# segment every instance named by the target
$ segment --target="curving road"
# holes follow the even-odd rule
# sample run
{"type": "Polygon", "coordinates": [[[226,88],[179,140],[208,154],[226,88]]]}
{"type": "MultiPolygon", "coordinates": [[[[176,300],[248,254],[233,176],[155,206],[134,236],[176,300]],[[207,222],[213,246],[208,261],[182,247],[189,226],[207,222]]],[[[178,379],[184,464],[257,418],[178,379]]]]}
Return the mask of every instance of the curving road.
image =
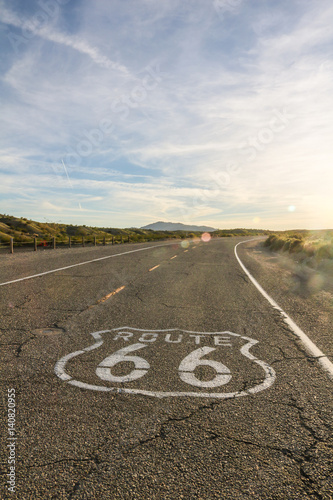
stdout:
{"type": "Polygon", "coordinates": [[[0,264],[2,371],[2,471],[1,498],[38,499],[254,499],[300,500],[333,498],[332,443],[332,306],[330,290],[322,288],[311,294],[305,294],[294,284],[292,271],[282,262],[262,249],[259,240],[244,243],[245,238],[224,238],[182,246],[175,242],[50,251],[2,256],[0,264]],[[14,460],[15,492],[8,491],[10,451],[14,460]],[[8,426],[8,398],[14,394],[15,408],[8,426]],[[255,279],[279,308],[274,307],[254,284],[255,279]],[[310,344],[297,334],[293,324],[305,335],[310,344]],[[238,261],[233,248],[240,242],[237,248],[238,261]]]}

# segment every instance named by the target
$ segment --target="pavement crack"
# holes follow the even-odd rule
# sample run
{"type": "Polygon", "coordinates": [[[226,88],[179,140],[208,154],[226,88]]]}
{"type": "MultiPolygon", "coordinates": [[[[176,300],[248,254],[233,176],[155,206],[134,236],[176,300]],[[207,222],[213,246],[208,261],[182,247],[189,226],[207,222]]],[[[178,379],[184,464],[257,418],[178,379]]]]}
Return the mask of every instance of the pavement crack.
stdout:
{"type": "Polygon", "coordinates": [[[237,273],[237,276],[243,280],[246,284],[249,284],[249,280],[247,275],[242,273],[237,273]]]}
{"type": "MultiPolygon", "coordinates": [[[[290,398],[290,402],[286,405],[293,408],[297,411],[300,425],[312,437],[312,442],[308,448],[302,453],[299,462],[299,469],[300,477],[304,485],[308,490],[311,493],[317,498],[323,500],[324,496],[318,491],[319,483],[312,479],[311,475],[306,470],[306,466],[313,463],[313,459],[316,454],[316,449],[319,443],[327,443],[327,437],[325,440],[325,432],[322,428],[320,433],[320,425],[316,425],[312,422],[311,424],[311,415],[309,410],[306,406],[306,404],[302,404],[297,400],[295,396],[291,395],[290,398]],[[308,412],[308,415],[305,413],[308,412]]],[[[321,427],[324,426],[328,430],[327,425],[321,420],[321,427]]]]}
{"type": "Polygon", "coordinates": [[[134,296],[140,301],[141,301],[143,304],[144,300],[140,295],[139,289],[138,291],[136,291],[134,296]]]}
{"type": "Polygon", "coordinates": [[[69,500],[73,499],[76,492],[79,491],[79,490],[81,486],[81,481],[78,481],[74,486],[72,492],[69,494],[68,499],[69,500]]]}
{"type": "Polygon", "coordinates": [[[15,353],[15,357],[20,357],[21,352],[23,347],[27,344],[32,340],[36,338],[36,337],[37,336],[33,335],[32,336],[20,343],[19,344],[17,348],[15,353]]]}
{"type": "Polygon", "coordinates": [[[284,356],[283,359],[279,359],[273,360],[270,362],[271,365],[284,362],[284,361],[295,360],[299,360],[303,361],[305,360],[311,363],[315,362],[317,360],[322,358],[326,358],[327,356],[331,356],[330,354],[321,356],[312,356],[308,354],[304,354],[303,356],[293,356],[287,357],[289,356],[284,356]]]}
{"type": "MultiPolygon", "coordinates": [[[[211,435],[209,439],[214,440],[220,438],[226,439],[231,441],[235,443],[243,444],[247,446],[253,446],[257,448],[272,451],[276,451],[289,458],[293,461],[298,465],[299,469],[300,478],[308,492],[310,493],[320,500],[324,500],[324,498],[321,494],[317,489],[317,484],[311,477],[304,469],[304,463],[308,463],[308,450],[302,453],[297,456],[293,451],[289,449],[284,447],[272,446],[258,443],[250,440],[237,438],[233,436],[223,434],[219,434],[207,428],[201,427],[201,430],[211,435]]],[[[315,445],[313,445],[308,449],[310,449],[315,445]]]]}
{"type": "Polygon", "coordinates": [[[163,439],[167,437],[168,433],[166,432],[166,428],[171,424],[175,422],[183,422],[188,420],[199,412],[206,409],[212,409],[216,406],[221,405],[221,401],[214,401],[209,404],[199,406],[194,410],[183,416],[179,417],[168,417],[165,421],[160,424],[160,430],[153,435],[149,436],[144,439],[139,439],[137,443],[132,446],[128,448],[123,452],[128,453],[141,446],[158,439],[163,439]]]}

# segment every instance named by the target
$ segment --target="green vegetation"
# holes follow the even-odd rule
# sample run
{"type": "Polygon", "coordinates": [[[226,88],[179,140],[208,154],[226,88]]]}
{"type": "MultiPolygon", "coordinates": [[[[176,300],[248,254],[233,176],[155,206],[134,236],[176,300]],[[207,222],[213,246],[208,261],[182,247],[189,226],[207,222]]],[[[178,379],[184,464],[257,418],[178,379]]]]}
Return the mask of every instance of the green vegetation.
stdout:
{"type": "Polygon", "coordinates": [[[219,230],[212,232],[212,236],[222,237],[243,236],[257,236],[266,235],[271,233],[271,231],[267,230],[248,229],[242,228],[236,228],[238,229],[233,229],[219,230]]]}
{"type": "MultiPolygon", "coordinates": [[[[40,242],[49,243],[52,238],[56,238],[57,245],[67,245],[70,237],[73,245],[78,244],[82,244],[82,237],[86,243],[92,243],[95,237],[98,243],[102,243],[105,237],[106,243],[110,243],[113,237],[115,243],[120,243],[122,239],[125,243],[129,237],[131,242],[141,242],[158,240],[173,239],[197,238],[201,236],[202,232],[172,231],[157,231],[149,229],[129,228],[122,229],[116,228],[104,228],[92,227],[84,225],[80,226],[68,224],[45,222],[38,222],[24,218],[18,218],[13,216],[0,214],[0,244],[4,245],[8,245],[11,237],[13,238],[16,246],[32,244],[34,237],[40,242]]],[[[247,229],[233,229],[231,230],[218,230],[211,233],[212,237],[251,236],[271,233],[268,231],[247,229]]]]}
{"type": "Polygon", "coordinates": [[[313,231],[302,230],[300,231],[288,231],[271,234],[264,243],[264,246],[269,248],[274,251],[282,251],[292,253],[298,253],[301,258],[313,258],[319,261],[325,259],[333,259],[333,230],[313,231]]]}
{"type": "Polygon", "coordinates": [[[0,244],[8,244],[12,237],[16,245],[32,244],[34,238],[36,237],[38,241],[43,241],[50,242],[53,237],[56,238],[57,245],[67,244],[71,236],[71,244],[82,244],[82,237],[86,243],[93,242],[94,238],[100,243],[105,239],[107,243],[112,241],[112,237],[115,243],[120,243],[122,240],[127,242],[129,237],[131,242],[135,242],[157,240],[171,238],[185,238],[186,234],[182,232],[156,231],[133,228],[125,229],[89,227],[85,225],[79,226],[69,224],[53,223],[47,222],[43,223],[7,215],[0,215],[0,244]]]}

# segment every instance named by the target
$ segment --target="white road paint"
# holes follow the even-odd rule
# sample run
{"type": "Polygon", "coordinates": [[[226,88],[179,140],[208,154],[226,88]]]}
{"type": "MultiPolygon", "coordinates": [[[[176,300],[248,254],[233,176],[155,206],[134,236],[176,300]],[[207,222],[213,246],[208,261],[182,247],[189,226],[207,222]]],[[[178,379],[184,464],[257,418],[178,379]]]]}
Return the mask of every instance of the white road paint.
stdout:
{"type": "MultiPolygon", "coordinates": [[[[159,398],[170,397],[196,397],[224,399],[240,397],[255,394],[270,387],[274,382],[276,377],[275,372],[267,363],[258,359],[248,351],[259,341],[227,331],[223,332],[198,332],[181,330],[183,334],[192,334],[192,337],[217,336],[220,340],[214,344],[222,348],[227,346],[220,343],[221,339],[228,338],[241,339],[246,342],[240,349],[241,354],[261,367],[264,373],[262,382],[246,390],[232,392],[154,391],[133,388],[100,386],[73,379],[65,370],[67,362],[74,358],[87,352],[99,348],[103,343],[102,334],[109,333],[115,334],[114,340],[129,341],[129,336],[119,336],[123,332],[127,334],[133,332],[141,335],[140,339],[142,343],[138,342],[120,349],[105,358],[97,367],[96,374],[103,380],[123,384],[144,377],[149,369],[153,369],[147,361],[141,357],[127,355],[132,352],[147,347],[151,341],[149,336],[162,334],[170,336],[176,329],[158,330],[146,330],[129,327],[123,327],[91,333],[96,343],[86,348],[66,355],[57,362],[54,369],[56,374],[61,380],[79,388],[97,391],[118,393],[137,394],[151,396],[159,398]],[[115,376],[111,374],[110,368],[123,361],[132,361],[136,367],[128,375],[122,376],[115,376]]],[[[188,385],[197,387],[200,389],[220,387],[228,383],[232,377],[230,370],[221,362],[202,358],[217,349],[206,346],[197,348],[186,356],[180,363],[178,369],[178,377],[188,385]],[[215,370],[216,375],[211,381],[201,381],[194,374],[194,369],[200,365],[207,365],[215,370]]]]}
{"type": "Polygon", "coordinates": [[[218,387],[226,384],[230,381],[232,377],[228,368],[220,362],[207,359],[205,360],[201,359],[202,357],[217,349],[206,346],[195,350],[183,359],[179,366],[180,378],[186,383],[194,386],[208,388],[218,387]],[[217,374],[212,380],[206,381],[202,381],[197,378],[193,372],[199,365],[209,366],[215,370],[217,374]]]}
{"type": "Polygon", "coordinates": [[[147,247],[137,249],[120,253],[102,257],[94,259],[63,267],[36,274],[17,279],[1,283],[0,282],[0,286],[2,286],[34,278],[61,271],[80,266],[116,257],[133,253],[142,251],[151,250],[160,247],[175,245],[175,242],[172,243],[169,243],[147,247]]]}
{"type": "Polygon", "coordinates": [[[318,359],[318,361],[333,380],[333,363],[329,359],[310,339],[301,329],[290,317],[274,300],[261,286],[251,274],[241,261],[237,253],[237,249],[238,245],[246,243],[250,241],[254,241],[254,239],[249,240],[243,241],[235,245],[234,250],[235,255],[238,262],[243,270],[258,290],[268,301],[272,305],[274,309],[278,311],[282,317],[284,321],[301,341],[308,352],[310,354],[318,359]]]}
{"type": "Polygon", "coordinates": [[[127,382],[135,380],[144,376],[150,367],[150,365],[144,358],[137,356],[128,356],[128,353],[147,347],[142,343],[135,343],[137,344],[130,345],[117,351],[106,358],[99,364],[96,370],[96,374],[103,380],[114,382],[127,382]],[[118,376],[112,375],[110,368],[121,362],[127,362],[134,362],[135,369],[125,376],[118,376]]]}

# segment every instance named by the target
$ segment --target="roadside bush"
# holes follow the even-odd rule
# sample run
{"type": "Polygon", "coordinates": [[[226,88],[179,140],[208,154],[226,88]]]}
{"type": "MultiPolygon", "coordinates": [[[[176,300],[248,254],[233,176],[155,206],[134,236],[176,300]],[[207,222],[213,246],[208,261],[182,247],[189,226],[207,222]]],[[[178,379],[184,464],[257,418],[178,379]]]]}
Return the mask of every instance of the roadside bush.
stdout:
{"type": "Polygon", "coordinates": [[[266,247],[270,247],[272,245],[273,241],[275,241],[277,237],[275,234],[270,235],[266,240],[265,240],[263,245],[266,247]]]}
{"type": "Polygon", "coordinates": [[[333,245],[331,244],[325,244],[321,246],[320,246],[317,251],[317,254],[316,254],[319,259],[329,259],[333,258],[333,245]]]}
{"type": "Polygon", "coordinates": [[[306,257],[314,257],[318,260],[329,259],[333,259],[333,240],[331,236],[331,232],[327,232],[327,234],[319,234],[319,239],[317,233],[311,236],[311,234],[305,236],[299,233],[285,234],[285,236],[273,234],[266,239],[263,245],[268,248],[274,251],[280,250],[291,253],[302,253],[306,257]],[[316,235],[318,239],[314,239],[316,235]]]}
{"type": "Polygon", "coordinates": [[[298,238],[294,238],[296,239],[290,239],[289,247],[289,251],[290,253],[295,252],[299,252],[302,250],[303,246],[303,240],[298,238]]]}
{"type": "Polygon", "coordinates": [[[285,243],[285,240],[283,238],[277,237],[276,238],[272,240],[271,245],[270,245],[273,250],[278,250],[282,249],[285,243]]]}

